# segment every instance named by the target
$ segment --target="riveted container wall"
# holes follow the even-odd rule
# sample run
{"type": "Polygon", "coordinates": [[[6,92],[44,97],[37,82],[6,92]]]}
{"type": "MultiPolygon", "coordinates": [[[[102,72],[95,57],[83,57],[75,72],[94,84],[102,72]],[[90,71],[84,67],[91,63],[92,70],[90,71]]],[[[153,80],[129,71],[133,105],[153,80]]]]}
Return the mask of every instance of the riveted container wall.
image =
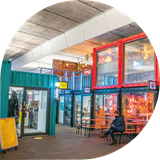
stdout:
{"type": "Polygon", "coordinates": [[[11,61],[4,61],[2,62],[1,71],[1,78],[0,76],[1,82],[0,89],[1,93],[0,100],[0,118],[5,118],[7,117],[8,105],[8,101],[9,87],[10,83],[11,67],[11,61]]]}
{"type": "MultiPolygon", "coordinates": [[[[11,61],[3,61],[2,63],[0,77],[0,118],[5,118],[7,117],[8,107],[8,100],[9,88],[10,82],[11,66],[11,61]]],[[[0,147],[0,152],[2,152],[1,148],[1,144],[0,147]]]]}
{"type": "Polygon", "coordinates": [[[75,76],[75,90],[80,90],[80,76],[75,76]]]}
{"type": "Polygon", "coordinates": [[[51,75],[39,74],[35,73],[21,72],[16,71],[12,71],[11,74],[10,83],[11,87],[12,85],[15,86],[20,86],[35,87],[39,87],[50,88],[54,86],[53,81],[54,83],[54,77],[56,76],[51,75]]]}
{"type": "Polygon", "coordinates": [[[55,84],[57,81],[57,75],[49,75],[43,74],[31,73],[25,72],[11,71],[10,81],[10,85],[13,86],[30,87],[50,88],[51,89],[51,93],[50,98],[51,96],[50,111],[50,128],[49,135],[55,135],[55,129],[56,111],[56,107],[55,90],[55,84]]]}
{"type": "Polygon", "coordinates": [[[82,87],[91,87],[91,75],[83,75],[83,81],[82,79],[83,83],[82,81],[82,87]]]}

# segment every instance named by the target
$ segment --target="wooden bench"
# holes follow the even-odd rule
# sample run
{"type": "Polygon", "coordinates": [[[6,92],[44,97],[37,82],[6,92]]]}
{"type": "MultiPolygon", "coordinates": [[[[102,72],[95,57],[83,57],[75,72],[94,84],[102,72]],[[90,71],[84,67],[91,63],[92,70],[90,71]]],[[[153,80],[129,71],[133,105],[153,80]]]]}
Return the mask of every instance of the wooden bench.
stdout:
{"type": "Polygon", "coordinates": [[[88,137],[90,137],[90,133],[91,129],[102,129],[102,134],[103,132],[103,130],[109,128],[105,125],[95,125],[93,124],[89,126],[86,126],[86,128],[89,133],[88,132],[88,137]]]}
{"type": "MultiPolygon", "coordinates": [[[[117,143],[117,138],[119,135],[119,145],[121,142],[121,138],[123,134],[130,134],[130,138],[131,138],[131,134],[140,134],[142,132],[136,132],[138,131],[134,132],[136,131],[128,132],[130,131],[125,131],[123,132],[114,132],[113,134],[117,135],[116,136],[116,141],[117,143]]],[[[108,138],[109,134],[107,137],[107,142],[108,140],[108,138]]],[[[111,135],[110,137],[110,142],[111,140],[111,135]]],[[[131,129],[130,128],[130,130],[131,130],[131,129]]],[[[105,138],[104,139],[105,141],[105,138]]]]}

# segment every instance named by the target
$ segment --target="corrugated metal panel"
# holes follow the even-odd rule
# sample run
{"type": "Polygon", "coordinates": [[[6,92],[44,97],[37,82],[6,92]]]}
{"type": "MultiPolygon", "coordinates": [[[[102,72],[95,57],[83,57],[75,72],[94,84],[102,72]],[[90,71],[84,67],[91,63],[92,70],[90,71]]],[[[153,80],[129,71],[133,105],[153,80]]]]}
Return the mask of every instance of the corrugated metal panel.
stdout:
{"type": "Polygon", "coordinates": [[[56,76],[51,75],[41,74],[33,73],[23,72],[13,71],[11,72],[10,85],[13,86],[19,86],[34,87],[38,87],[51,88],[55,85],[53,84],[54,78],[56,76]]]}
{"type": "Polygon", "coordinates": [[[11,66],[11,61],[4,61],[2,62],[1,73],[1,78],[0,76],[1,82],[0,89],[1,93],[0,100],[0,108],[1,106],[0,118],[5,118],[7,117],[8,107],[7,108],[8,104],[8,100],[9,88],[10,82],[11,66]]]}
{"type": "Polygon", "coordinates": [[[76,76],[75,79],[75,90],[80,90],[80,76],[76,76]]]}
{"type": "Polygon", "coordinates": [[[91,87],[91,75],[83,75],[83,79],[82,86],[85,87],[91,87]]]}
{"type": "Polygon", "coordinates": [[[72,78],[69,77],[68,80],[68,89],[71,89],[72,87],[72,78]]]}

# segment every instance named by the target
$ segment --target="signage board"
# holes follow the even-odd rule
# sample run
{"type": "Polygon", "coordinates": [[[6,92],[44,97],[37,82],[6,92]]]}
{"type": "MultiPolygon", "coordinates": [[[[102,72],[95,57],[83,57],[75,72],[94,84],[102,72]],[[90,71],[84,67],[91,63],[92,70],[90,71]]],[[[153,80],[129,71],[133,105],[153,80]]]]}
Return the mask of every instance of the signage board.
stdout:
{"type": "Polygon", "coordinates": [[[150,90],[156,90],[156,81],[149,80],[147,86],[149,91],[150,90]]]}
{"type": "Polygon", "coordinates": [[[1,146],[2,150],[3,150],[14,147],[18,146],[18,142],[16,130],[15,119],[14,117],[10,118],[6,118],[0,119],[0,130],[1,146]]]}
{"type": "Polygon", "coordinates": [[[68,89],[68,82],[59,82],[60,84],[59,89],[68,89]]]}
{"type": "Polygon", "coordinates": [[[65,90],[65,94],[71,94],[71,90],[65,90]]]}
{"type": "Polygon", "coordinates": [[[84,87],[84,93],[90,93],[91,92],[91,88],[89,87],[84,87]]]}
{"type": "Polygon", "coordinates": [[[38,108],[39,106],[39,101],[30,101],[30,108],[38,108]]]}

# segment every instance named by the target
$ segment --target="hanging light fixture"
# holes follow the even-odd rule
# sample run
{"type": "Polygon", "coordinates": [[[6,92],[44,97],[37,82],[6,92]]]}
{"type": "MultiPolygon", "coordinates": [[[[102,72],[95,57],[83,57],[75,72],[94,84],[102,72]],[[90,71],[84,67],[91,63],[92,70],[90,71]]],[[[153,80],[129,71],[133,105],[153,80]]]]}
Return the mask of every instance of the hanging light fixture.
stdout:
{"type": "Polygon", "coordinates": [[[105,61],[108,62],[112,61],[111,60],[111,57],[107,57],[105,61]]]}

